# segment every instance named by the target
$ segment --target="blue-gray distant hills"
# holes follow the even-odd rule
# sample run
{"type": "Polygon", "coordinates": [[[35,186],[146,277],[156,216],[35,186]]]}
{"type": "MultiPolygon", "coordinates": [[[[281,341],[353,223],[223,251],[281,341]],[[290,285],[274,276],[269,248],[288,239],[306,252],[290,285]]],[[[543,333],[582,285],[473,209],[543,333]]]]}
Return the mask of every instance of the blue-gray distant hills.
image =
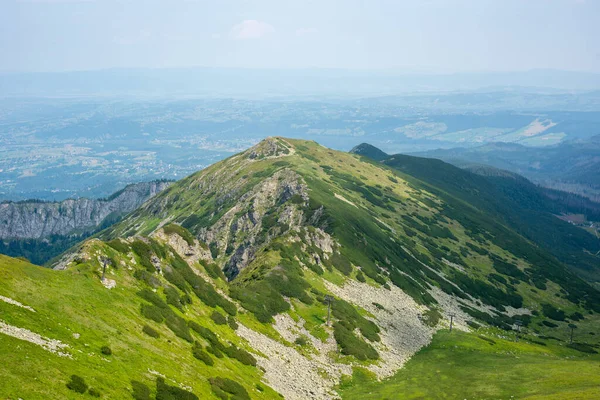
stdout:
{"type": "Polygon", "coordinates": [[[531,147],[513,143],[490,143],[478,147],[443,149],[427,151],[413,154],[420,156],[438,158],[455,165],[462,167],[467,167],[479,164],[484,164],[518,173],[546,187],[571,192],[585,196],[597,202],[600,201],[600,134],[587,139],[582,139],[563,142],[556,145],[544,147],[531,147]]]}

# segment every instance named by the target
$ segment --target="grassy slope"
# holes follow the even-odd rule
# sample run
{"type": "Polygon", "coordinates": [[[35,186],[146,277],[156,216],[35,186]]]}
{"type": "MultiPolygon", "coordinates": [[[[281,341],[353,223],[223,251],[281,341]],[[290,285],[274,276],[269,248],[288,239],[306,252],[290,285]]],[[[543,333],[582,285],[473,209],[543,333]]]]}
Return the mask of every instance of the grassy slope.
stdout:
{"type": "Polygon", "coordinates": [[[348,380],[341,385],[341,394],[343,399],[488,399],[591,399],[600,397],[600,355],[589,355],[552,344],[542,346],[521,341],[517,343],[487,334],[486,336],[455,331],[450,333],[446,330],[437,333],[429,346],[423,349],[408,362],[404,369],[391,378],[381,382],[375,382],[368,375],[356,371],[352,380],[348,380]]]}
{"type": "MultiPolygon", "coordinates": [[[[81,398],[65,388],[71,374],[81,375],[90,386],[99,390],[105,398],[130,398],[131,380],[141,381],[155,391],[155,377],[148,370],[157,371],[166,376],[168,384],[180,383],[190,387],[201,398],[213,398],[208,379],[212,376],[222,376],[235,379],[244,385],[253,398],[274,398],[279,396],[264,385],[265,393],[258,392],[253,386],[260,381],[261,371],[228,358],[215,359],[215,367],[209,367],[192,357],[191,344],[177,337],[167,328],[142,317],[139,311],[142,299],[134,294],[142,286],[122,268],[109,277],[117,280],[118,286],[111,290],[104,288],[95,273],[91,272],[87,263],[80,268],[66,271],[53,271],[0,255],[0,294],[35,308],[35,313],[13,305],[0,301],[0,319],[11,325],[25,328],[51,339],[58,339],[69,345],[72,359],[57,356],[34,344],[5,335],[0,335],[0,374],[3,378],[0,387],[0,397],[14,399],[81,398]],[[157,340],[141,332],[145,323],[152,326],[162,335],[157,340]],[[112,356],[102,356],[100,347],[109,345],[113,352],[112,356]],[[72,333],[79,333],[81,338],[75,339],[72,333]]],[[[213,311],[196,300],[184,315],[188,319],[192,319],[219,334],[224,343],[227,339],[240,342],[227,326],[217,326],[207,316],[213,311]]],[[[194,333],[195,340],[203,340],[194,333]]]]}
{"type": "MultiPolygon", "coordinates": [[[[185,222],[193,215],[196,219],[189,230],[196,235],[200,227],[214,224],[236,201],[236,197],[278,170],[289,168],[303,177],[310,190],[311,201],[324,206],[323,226],[341,243],[342,258],[362,267],[363,272],[370,271],[375,278],[389,280],[387,274],[399,270],[408,273],[422,285],[437,285],[436,280],[424,274],[424,268],[399,249],[401,244],[448,276],[460,276],[453,268],[441,263],[439,253],[460,261],[469,276],[486,283],[488,274],[494,271],[491,258],[469,250],[465,246],[485,246],[488,251],[517,265],[521,270],[530,266],[529,261],[515,256],[496,239],[471,233],[445,207],[443,202],[414,179],[374,164],[363,162],[358,156],[332,151],[311,142],[288,140],[298,153],[288,157],[255,160],[239,170],[229,169],[231,160],[210,167],[179,182],[156,197],[124,221],[106,232],[102,237],[115,237],[150,233],[166,215],[175,217],[176,221],[185,222]],[[223,192],[234,194],[224,203],[219,201],[223,192]],[[356,206],[336,198],[335,194],[341,195],[356,206]],[[202,197],[198,194],[200,189],[208,187],[202,197]],[[438,233],[434,236],[428,232],[435,227],[438,233]],[[401,217],[411,215],[410,222],[401,217]]],[[[154,377],[147,372],[149,368],[160,372],[172,380],[190,386],[200,397],[211,397],[207,378],[214,375],[234,377],[244,385],[254,398],[271,397],[276,393],[267,389],[262,395],[253,388],[260,379],[260,371],[225,358],[216,361],[215,367],[209,368],[191,356],[191,345],[175,336],[162,325],[156,325],[143,318],[139,311],[141,299],[134,294],[143,285],[122,268],[116,271],[117,288],[109,291],[100,285],[97,274],[87,263],[63,272],[48,271],[24,264],[17,268],[5,259],[0,282],[0,294],[14,298],[39,310],[32,316],[28,311],[0,302],[6,322],[27,328],[46,336],[60,339],[72,346],[74,360],[61,359],[24,342],[19,350],[6,357],[18,357],[1,363],[0,373],[12,376],[7,382],[7,395],[16,396],[15,391],[21,390],[30,395],[41,392],[69,395],[64,385],[69,375],[76,372],[109,397],[125,397],[132,378],[153,386],[154,377]],[[148,322],[161,331],[161,339],[155,340],[141,334],[141,327],[148,322]],[[109,363],[97,356],[100,347],[106,343],[114,349],[109,363]],[[11,368],[25,359],[16,375],[11,368]],[[42,374],[33,371],[53,370],[61,372],[42,374]],[[81,333],[81,339],[73,339],[72,332],[81,333]],[[24,385],[21,376],[33,376],[24,385]]],[[[508,286],[524,296],[524,305],[538,310],[541,302],[551,303],[569,312],[584,310],[567,300],[559,286],[549,282],[547,290],[534,290],[528,280],[508,286]]],[[[229,327],[217,326],[207,317],[212,311],[194,298],[194,304],[184,316],[209,327],[226,339],[239,342],[229,327]]],[[[298,309],[299,315],[315,325],[306,327],[320,336],[319,325],[326,311],[317,301],[298,309]]],[[[252,272],[264,266],[268,270],[279,270],[266,259],[280,259],[271,250],[239,275],[252,283],[252,272]]],[[[273,329],[256,321],[248,312],[237,319],[259,331],[269,334],[273,329]]],[[[323,291],[322,279],[312,272],[303,275],[313,288],[323,291]]],[[[578,324],[582,332],[595,327],[595,315],[578,324]]],[[[506,234],[531,251],[533,247],[512,232],[506,234]]],[[[564,337],[566,322],[561,322],[551,335],[564,337]]],[[[342,274],[325,272],[324,279],[344,281],[342,274]]],[[[544,333],[549,330],[539,325],[544,316],[533,317],[534,327],[544,333]]],[[[15,340],[2,337],[1,347],[13,348],[15,340]]],[[[310,203],[297,206],[311,213],[310,203]]],[[[492,224],[474,215],[474,222],[492,224]]],[[[503,285],[493,284],[497,289],[506,290],[503,285]]],[[[227,261],[221,256],[218,260],[222,265],[227,261]]],[[[413,288],[412,296],[420,291],[413,288]]]]}
{"type": "Polygon", "coordinates": [[[550,214],[559,212],[558,207],[538,188],[523,178],[499,177],[487,177],[474,174],[438,160],[401,155],[394,155],[382,162],[389,166],[421,180],[437,190],[442,190],[455,197],[467,202],[485,213],[505,223],[520,234],[542,246],[560,260],[592,280],[600,280],[600,258],[591,255],[600,250],[600,241],[582,230],[556,218],[550,214]]]}
{"type": "MultiPolygon", "coordinates": [[[[354,264],[381,276],[395,268],[405,272],[420,283],[438,284],[423,275],[423,268],[399,251],[398,242],[422,258],[429,258],[428,263],[449,276],[458,272],[440,262],[440,253],[464,266],[468,276],[490,284],[501,290],[516,290],[524,299],[524,306],[538,310],[541,303],[551,303],[569,313],[581,310],[565,298],[567,293],[583,293],[588,302],[598,301],[598,293],[570,274],[552,257],[495,220],[491,210],[471,207],[458,195],[461,184],[473,192],[473,182],[464,176],[485,179],[451,166],[454,175],[445,180],[457,180],[451,188],[429,164],[411,164],[411,172],[424,180],[419,180],[408,174],[390,170],[386,166],[367,162],[359,156],[330,150],[313,142],[284,139],[296,149],[296,154],[272,159],[258,159],[241,167],[231,162],[235,159],[239,161],[240,155],[214,165],[179,182],[160,194],[124,221],[108,230],[102,237],[112,237],[137,233],[146,234],[152,231],[161,220],[154,215],[170,216],[185,226],[191,214],[200,224],[189,228],[192,233],[197,234],[200,226],[209,226],[237,202],[235,198],[277,171],[288,168],[301,175],[310,189],[310,196],[313,201],[324,206],[326,211],[326,229],[340,242],[343,256],[354,264]],[[503,285],[489,281],[489,273],[502,274],[507,280],[511,277],[494,270],[490,257],[466,249],[469,245],[485,247],[491,253],[516,265],[522,270],[536,265],[540,274],[554,274],[553,280],[560,283],[567,291],[561,293],[561,288],[548,281],[547,290],[533,288],[529,278],[519,284],[503,285]],[[428,228],[450,229],[456,239],[427,233],[428,228]],[[353,206],[335,197],[337,193],[358,206],[353,206]],[[234,196],[223,201],[218,197],[230,191],[234,196]],[[213,186],[199,197],[199,187],[213,186]],[[418,232],[416,236],[407,235],[407,229],[418,232]],[[488,234],[473,234],[477,230],[487,230],[488,234]],[[436,185],[449,189],[450,193],[440,189],[436,185]]],[[[566,323],[559,322],[560,328],[551,331],[540,323],[544,316],[533,317],[535,326],[540,332],[563,337],[566,323]]],[[[487,193],[484,198],[470,196],[478,208],[491,197],[487,193]]],[[[595,329],[596,323],[589,320],[578,323],[582,329],[595,329]]],[[[481,187],[491,189],[491,184],[487,184],[481,187]]],[[[221,254],[220,265],[225,262],[221,254]]]]}

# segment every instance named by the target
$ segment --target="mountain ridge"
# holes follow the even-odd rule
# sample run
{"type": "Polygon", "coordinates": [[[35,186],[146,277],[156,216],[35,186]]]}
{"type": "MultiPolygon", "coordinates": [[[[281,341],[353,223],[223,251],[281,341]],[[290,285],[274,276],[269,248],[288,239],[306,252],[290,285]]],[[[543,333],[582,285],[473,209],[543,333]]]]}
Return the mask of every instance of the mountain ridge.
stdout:
{"type": "MultiPolygon", "coordinates": [[[[483,337],[514,350],[515,324],[525,325],[531,333],[521,335],[527,349],[554,355],[557,351],[548,336],[564,341],[568,336],[568,324],[575,320],[581,333],[594,331],[600,306],[600,293],[567,269],[549,253],[476,208],[407,173],[357,155],[330,150],[314,142],[272,137],[249,149],[176,182],[116,224],[67,252],[53,270],[44,270],[0,257],[0,294],[14,302],[0,302],[0,309],[12,332],[22,329],[66,343],[69,357],[49,355],[34,342],[14,351],[25,360],[18,372],[25,375],[42,367],[64,372],[25,382],[0,363],[0,371],[10,377],[5,389],[11,397],[48,390],[67,395],[69,374],[78,374],[108,397],[122,397],[139,389],[159,399],[164,391],[182,391],[204,398],[252,398],[327,399],[340,397],[342,384],[359,375],[374,381],[393,377],[416,353],[452,323],[470,338],[483,337]],[[100,356],[96,349],[109,344],[115,356],[100,356]],[[59,305],[46,294],[58,289],[64,302],[59,305]],[[35,309],[35,313],[14,305],[15,301],[35,309]],[[115,367],[125,372],[113,378],[115,367]]],[[[594,349],[596,336],[587,335],[585,349],[594,349]]],[[[563,356],[572,357],[576,350],[563,350],[563,356]]]]}

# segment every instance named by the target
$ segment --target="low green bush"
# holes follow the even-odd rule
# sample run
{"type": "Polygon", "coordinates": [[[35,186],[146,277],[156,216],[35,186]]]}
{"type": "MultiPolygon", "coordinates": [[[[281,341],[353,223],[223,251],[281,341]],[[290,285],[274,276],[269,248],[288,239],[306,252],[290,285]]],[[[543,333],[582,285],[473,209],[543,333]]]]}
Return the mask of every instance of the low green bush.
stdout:
{"type": "Polygon", "coordinates": [[[105,355],[112,355],[112,351],[110,347],[106,346],[102,346],[101,349],[101,353],[105,355]]]}
{"type": "Polygon", "coordinates": [[[165,319],[162,312],[161,308],[158,307],[154,305],[144,304],[142,304],[141,309],[141,313],[144,317],[152,320],[158,323],[162,323],[165,319]]]}
{"type": "Polygon", "coordinates": [[[217,311],[213,311],[210,317],[217,325],[223,325],[227,324],[227,320],[222,314],[217,311]]]}
{"type": "Polygon", "coordinates": [[[542,311],[544,315],[551,319],[558,321],[564,321],[566,317],[565,312],[556,308],[550,304],[542,304],[542,311]]]}
{"type": "Polygon", "coordinates": [[[131,382],[132,388],[132,396],[134,400],[151,400],[151,392],[149,387],[141,382],[132,380],[131,382]]]}
{"type": "Polygon", "coordinates": [[[237,360],[243,364],[246,365],[256,366],[257,362],[254,356],[253,356],[248,352],[242,349],[236,347],[236,346],[232,344],[222,351],[229,357],[237,360]]]}
{"type": "Polygon", "coordinates": [[[210,355],[204,351],[201,345],[197,342],[195,342],[193,347],[192,348],[192,353],[195,358],[203,362],[207,365],[209,366],[213,366],[214,362],[210,355]]]}
{"type": "Polygon", "coordinates": [[[155,306],[160,307],[158,308],[164,309],[168,308],[167,304],[158,294],[153,291],[149,289],[145,288],[138,292],[137,291],[137,295],[155,306]]]}
{"type": "Polygon", "coordinates": [[[230,316],[228,316],[227,321],[228,324],[233,330],[237,330],[239,326],[234,317],[230,316]]]}
{"type": "Polygon", "coordinates": [[[88,391],[88,393],[90,396],[98,398],[101,397],[101,394],[97,389],[91,388],[88,391]]]}
{"type": "Polygon", "coordinates": [[[125,254],[127,254],[130,250],[129,246],[124,242],[119,239],[115,239],[107,242],[105,243],[112,248],[120,253],[125,254]]]}
{"type": "Polygon", "coordinates": [[[154,338],[159,338],[159,333],[154,329],[148,325],[144,325],[142,331],[149,336],[153,337],[154,338]]]}
{"type": "Polygon", "coordinates": [[[333,316],[339,320],[343,324],[351,331],[354,331],[354,329],[359,328],[362,335],[371,341],[380,341],[380,338],[378,334],[380,330],[376,324],[360,315],[356,309],[349,303],[341,299],[335,299],[332,303],[332,310],[333,316]]]}
{"type": "Polygon", "coordinates": [[[176,234],[180,236],[190,246],[194,246],[194,236],[185,228],[179,225],[171,223],[163,227],[164,232],[168,235],[172,234],[176,234]]]}
{"type": "Polygon", "coordinates": [[[575,342],[571,344],[567,344],[567,347],[582,352],[590,354],[595,354],[599,353],[590,345],[585,343],[579,343],[575,342]]]}
{"type": "Polygon", "coordinates": [[[305,346],[308,342],[307,338],[305,335],[301,335],[295,339],[294,343],[300,346],[305,346]]]}
{"type": "Polygon", "coordinates": [[[189,342],[193,342],[193,337],[191,336],[187,322],[182,318],[172,313],[167,317],[165,318],[167,327],[177,336],[189,342]]]}
{"type": "Polygon", "coordinates": [[[209,378],[209,380],[213,393],[223,400],[250,400],[250,396],[244,387],[238,383],[228,378],[218,377],[212,377],[214,378],[209,378]]]}
{"type": "Polygon", "coordinates": [[[176,288],[172,286],[169,286],[163,289],[166,296],[166,303],[172,305],[178,309],[183,312],[184,310],[184,304],[186,301],[180,296],[179,292],[176,288]]]}
{"type": "Polygon", "coordinates": [[[370,345],[363,340],[359,338],[349,329],[340,322],[334,322],[334,336],[336,341],[341,348],[342,354],[353,356],[360,360],[369,360],[367,359],[375,360],[379,358],[377,351],[370,345]]]}
{"type": "Polygon", "coordinates": [[[66,385],[68,389],[69,389],[78,393],[84,393],[88,390],[88,386],[83,378],[77,375],[71,375],[70,380],[66,385]]]}
{"type": "Polygon", "coordinates": [[[223,272],[218,265],[218,264],[214,263],[210,263],[205,266],[205,269],[207,273],[211,278],[216,279],[221,279],[225,281],[226,281],[226,278],[223,272]]]}
{"type": "Polygon", "coordinates": [[[210,329],[200,325],[197,322],[189,320],[188,324],[191,329],[199,334],[211,344],[220,345],[220,342],[216,334],[210,330],[210,329]]]}
{"type": "Polygon", "coordinates": [[[165,383],[164,378],[160,377],[157,377],[156,384],[156,400],[198,400],[199,398],[194,394],[190,392],[180,388],[176,386],[171,386],[165,383]]]}
{"type": "Polygon", "coordinates": [[[366,282],[365,276],[364,276],[362,272],[358,271],[356,275],[356,279],[360,282],[366,282]]]}

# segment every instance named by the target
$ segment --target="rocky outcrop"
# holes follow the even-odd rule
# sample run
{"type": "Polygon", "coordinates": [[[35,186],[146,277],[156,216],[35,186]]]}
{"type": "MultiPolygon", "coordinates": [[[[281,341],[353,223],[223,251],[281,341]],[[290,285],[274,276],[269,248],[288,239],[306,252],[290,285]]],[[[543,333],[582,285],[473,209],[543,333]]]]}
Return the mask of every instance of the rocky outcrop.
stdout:
{"type": "Polygon", "coordinates": [[[92,231],[108,221],[115,220],[139,207],[144,202],[169,186],[172,182],[157,181],[133,184],[105,199],[96,200],[83,198],[77,199],[70,199],[59,202],[40,202],[36,201],[8,202],[0,203],[0,239],[25,239],[32,238],[37,239],[55,235],[67,235],[92,231]]]}

